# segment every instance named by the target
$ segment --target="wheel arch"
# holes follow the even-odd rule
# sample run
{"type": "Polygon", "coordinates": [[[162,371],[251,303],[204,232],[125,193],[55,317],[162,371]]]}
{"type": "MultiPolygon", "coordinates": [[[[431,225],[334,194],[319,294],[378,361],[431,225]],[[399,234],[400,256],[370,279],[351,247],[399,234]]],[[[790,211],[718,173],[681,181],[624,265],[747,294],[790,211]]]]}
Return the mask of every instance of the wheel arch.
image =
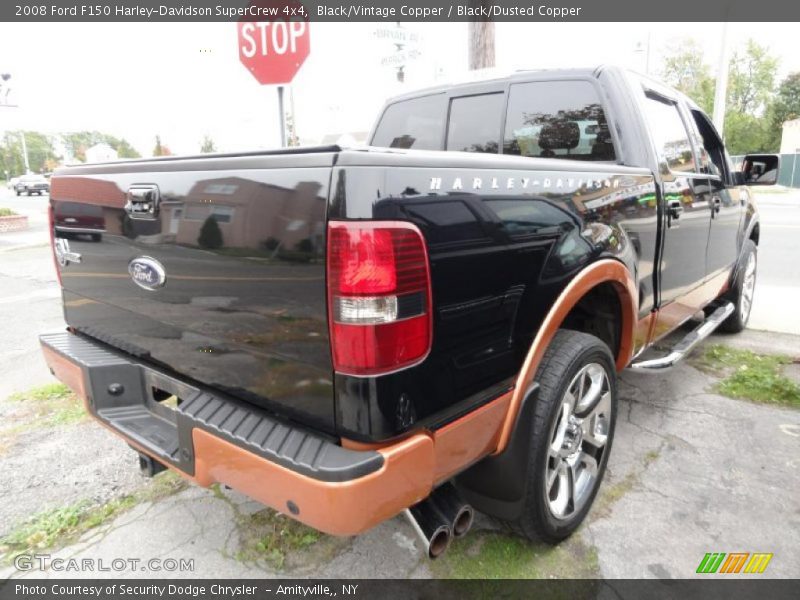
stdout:
{"type": "Polygon", "coordinates": [[[619,302],[619,333],[616,348],[612,348],[612,352],[615,356],[615,366],[619,372],[628,365],[633,354],[638,300],[635,281],[629,270],[622,262],[612,259],[602,259],[581,270],[567,285],[553,304],[539,328],[517,377],[506,417],[501,428],[496,449],[493,455],[501,454],[508,445],[525,397],[534,382],[534,378],[546,350],[558,330],[567,320],[582,300],[602,286],[615,291],[619,302]]]}

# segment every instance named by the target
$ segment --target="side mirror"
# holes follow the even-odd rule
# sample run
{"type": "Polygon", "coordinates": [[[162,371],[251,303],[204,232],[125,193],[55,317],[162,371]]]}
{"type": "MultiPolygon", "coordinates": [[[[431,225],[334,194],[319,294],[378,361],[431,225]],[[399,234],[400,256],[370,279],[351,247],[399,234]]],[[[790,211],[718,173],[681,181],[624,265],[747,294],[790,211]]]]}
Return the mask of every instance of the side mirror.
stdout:
{"type": "Polygon", "coordinates": [[[741,173],[744,180],[742,183],[750,186],[775,185],[778,181],[778,175],[780,164],[780,156],[776,154],[749,154],[744,157],[741,169],[741,173]]]}

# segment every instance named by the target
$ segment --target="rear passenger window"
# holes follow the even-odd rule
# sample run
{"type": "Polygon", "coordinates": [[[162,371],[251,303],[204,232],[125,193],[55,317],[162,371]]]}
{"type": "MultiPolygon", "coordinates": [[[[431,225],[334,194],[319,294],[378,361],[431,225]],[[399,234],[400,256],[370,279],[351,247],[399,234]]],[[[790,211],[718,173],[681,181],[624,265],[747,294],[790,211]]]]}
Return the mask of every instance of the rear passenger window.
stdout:
{"type": "Polygon", "coordinates": [[[446,109],[446,97],[441,94],[402,101],[389,105],[384,112],[371,142],[373,146],[409,149],[440,150],[444,131],[444,121],[446,109]]]}
{"type": "Polygon", "coordinates": [[[617,159],[605,114],[597,91],[591,83],[584,81],[544,81],[516,84],[511,86],[504,138],[504,153],[533,157],[557,158],[600,161],[612,161],[617,159]]]}
{"type": "Polygon", "coordinates": [[[692,172],[696,170],[692,148],[687,131],[676,104],[648,94],[645,100],[645,116],[654,139],[660,157],[666,161],[671,171],[680,172],[692,172]]]}
{"type": "Polygon", "coordinates": [[[504,95],[500,93],[460,97],[451,100],[446,149],[450,151],[458,151],[492,153],[497,153],[499,149],[499,138],[504,95]]]}

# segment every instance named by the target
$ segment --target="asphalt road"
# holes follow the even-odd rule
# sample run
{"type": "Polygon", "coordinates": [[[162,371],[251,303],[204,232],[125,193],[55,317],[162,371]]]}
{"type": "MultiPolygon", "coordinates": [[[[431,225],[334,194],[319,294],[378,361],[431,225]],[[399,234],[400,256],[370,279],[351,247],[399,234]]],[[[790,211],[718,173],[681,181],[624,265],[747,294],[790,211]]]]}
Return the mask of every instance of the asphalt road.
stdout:
{"type": "MultiPolygon", "coordinates": [[[[690,577],[705,552],[774,552],[769,574],[776,577],[800,577],[800,481],[797,477],[800,416],[796,411],[732,400],[709,392],[713,380],[686,364],[667,374],[651,376],[625,372],[620,387],[620,416],[607,478],[586,525],[556,552],[537,546],[532,560],[541,576],[585,576],[583,565],[593,562],[604,577],[690,577]]],[[[220,495],[194,487],[154,504],[145,503],[60,551],[58,556],[79,558],[152,557],[195,558],[197,572],[164,574],[169,576],[252,577],[276,575],[278,571],[264,564],[236,558],[247,533],[242,523],[261,507],[230,491],[220,495]]],[[[69,430],[42,430],[25,434],[0,460],[6,493],[0,495],[0,520],[7,527],[21,515],[11,504],[24,504],[30,513],[71,503],[77,498],[108,497],[135,486],[135,458],[125,444],[89,421],[69,430]]],[[[4,316],[0,363],[0,416],[4,415],[3,399],[10,393],[51,381],[40,355],[36,333],[63,327],[58,287],[48,245],[46,225],[46,198],[17,198],[0,189],[0,204],[30,216],[32,228],[26,233],[0,235],[0,315],[4,316]]],[[[462,553],[456,548],[434,565],[421,558],[417,542],[409,526],[398,517],[359,537],[300,552],[286,574],[325,577],[421,577],[453,574],[469,556],[482,556],[479,544],[462,553]]],[[[759,284],[751,326],[800,333],[795,315],[800,287],[800,259],[795,242],[800,225],[800,193],[760,196],[762,219],[759,284]]],[[[800,345],[793,336],[752,332],[735,337],[736,344],[796,353],[800,345]]],[[[479,519],[476,530],[465,542],[514,544],[485,519],[479,519]]],[[[24,575],[4,567],[0,578],[24,575]]],[[[139,576],[136,572],[111,574],[139,576]]]]}

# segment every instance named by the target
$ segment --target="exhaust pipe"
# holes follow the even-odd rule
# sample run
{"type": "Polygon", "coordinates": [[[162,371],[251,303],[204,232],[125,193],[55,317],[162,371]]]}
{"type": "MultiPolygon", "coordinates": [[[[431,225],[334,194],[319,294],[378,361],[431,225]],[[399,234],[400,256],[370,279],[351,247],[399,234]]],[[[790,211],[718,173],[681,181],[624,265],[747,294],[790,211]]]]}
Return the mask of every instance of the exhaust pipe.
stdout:
{"type": "Polygon", "coordinates": [[[438,488],[427,498],[421,502],[405,510],[404,513],[421,540],[429,558],[435,559],[446,551],[453,537],[460,537],[466,534],[471,528],[474,518],[474,509],[462,499],[452,484],[448,483],[438,488]]]}
{"type": "Polygon", "coordinates": [[[452,536],[452,532],[449,523],[433,503],[430,497],[405,510],[404,513],[412,527],[418,535],[429,558],[434,559],[444,553],[449,546],[452,536]]]}
{"type": "Polygon", "coordinates": [[[433,502],[446,519],[451,525],[451,529],[454,537],[461,537],[467,534],[471,528],[474,520],[474,509],[462,499],[453,485],[448,483],[437,488],[431,496],[433,502]]]}

